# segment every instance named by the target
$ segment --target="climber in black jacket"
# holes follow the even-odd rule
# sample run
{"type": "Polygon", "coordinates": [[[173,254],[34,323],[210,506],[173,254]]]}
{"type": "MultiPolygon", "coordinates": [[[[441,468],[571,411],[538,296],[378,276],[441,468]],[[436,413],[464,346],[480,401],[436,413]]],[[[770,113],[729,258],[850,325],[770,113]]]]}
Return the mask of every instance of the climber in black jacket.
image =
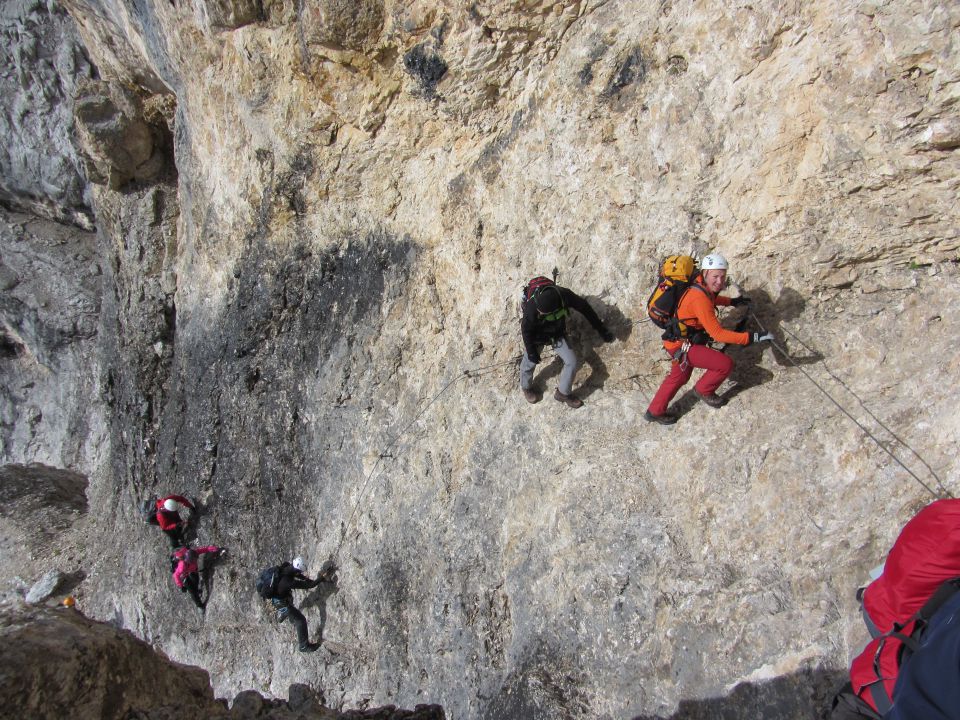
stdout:
{"type": "Polygon", "coordinates": [[[536,365],[541,361],[540,350],[543,345],[550,344],[564,363],[553,398],[573,408],[580,408],[584,403],[571,391],[579,360],[566,339],[566,319],[571,308],[582,314],[607,344],[615,339],[587,301],[569,289],[556,285],[545,278],[536,278],[527,285],[522,303],[521,333],[524,349],[520,367],[520,383],[525,399],[532,404],[538,402],[541,396],[533,390],[533,376],[536,365]]]}
{"type": "Polygon", "coordinates": [[[316,579],[312,580],[304,574],[306,567],[303,557],[297,557],[290,563],[284,562],[279,567],[279,577],[274,594],[271,600],[273,605],[277,608],[277,617],[280,622],[289,619],[296,629],[300,652],[312,652],[320,648],[320,643],[310,643],[307,622],[303,614],[293,603],[292,591],[296,589],[314,589],[319,583],[329,579],[325,573],[321,573],[316,579]]]}

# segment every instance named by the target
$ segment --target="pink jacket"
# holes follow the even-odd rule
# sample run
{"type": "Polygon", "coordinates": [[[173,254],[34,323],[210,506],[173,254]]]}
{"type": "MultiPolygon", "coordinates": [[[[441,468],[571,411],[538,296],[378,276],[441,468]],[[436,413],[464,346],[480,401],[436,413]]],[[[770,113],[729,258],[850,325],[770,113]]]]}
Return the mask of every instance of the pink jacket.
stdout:
{"type": "Polygon", "coordinates": [[[198,572],[198,557],[203,554],[210,553],[217,553],[220,549],[218,546],[212,545],[198,548],[178,548],[172,555],[179,560],[173,574],[173,580],[178,587],[182,588],[185,577],[190,574],[198,572]]]}

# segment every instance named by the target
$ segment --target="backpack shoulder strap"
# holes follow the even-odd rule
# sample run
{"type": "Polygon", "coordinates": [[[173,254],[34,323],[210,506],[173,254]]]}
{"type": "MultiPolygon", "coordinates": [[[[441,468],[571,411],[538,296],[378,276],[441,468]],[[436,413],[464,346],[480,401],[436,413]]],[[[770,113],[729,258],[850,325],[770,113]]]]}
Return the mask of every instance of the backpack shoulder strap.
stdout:
{"type": "Polygon", "coordinates": [[[881,716],[885,715],[892,707],[893,703],[887,692],[882,679],[879,679],[868,686],[868,691],[873,702],[881,716]]]}
{"type": "Polygon", "coordinates": [[[942,583],[915,615],[914,618],[925,622],[930,620],[937,611],[960,590],[960,577],[954,577],[942,583]]]}
{"type": "Polygon", "coordinates": [[[691,289],[695,288],[709,297],[707,290],[694,281],[691,280],[682,291],[677,301],[674,317],[678,324],[683,323],[694,318],[680,318],[679,313],[680,307],[685,296],[691,289]]]}
{"type": "Polygon", "coordinates": [[[699,291],[709,295],[707,290],[701,285],[693,280],[688,283],[688,289],[693,288],[697,288],[699,291]]]}

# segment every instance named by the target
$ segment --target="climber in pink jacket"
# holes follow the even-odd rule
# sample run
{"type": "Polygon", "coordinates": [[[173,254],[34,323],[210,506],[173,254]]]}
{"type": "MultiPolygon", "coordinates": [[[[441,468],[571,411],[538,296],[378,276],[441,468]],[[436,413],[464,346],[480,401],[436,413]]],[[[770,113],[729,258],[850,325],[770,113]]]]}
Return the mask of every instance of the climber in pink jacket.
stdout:
{"type": "Polygon", "coordinates": [[[173,580],[181,592],[189,592],[194,602],[199,609],[204,610],[206,603],[201,600],[199,565],[199,556],[213,552],[214,557],[221,557],[227,550],[214,545],[196,548],[180,547],[173,552],[172,559],[176,561],[176,566],[173,572],[173,580]]]}

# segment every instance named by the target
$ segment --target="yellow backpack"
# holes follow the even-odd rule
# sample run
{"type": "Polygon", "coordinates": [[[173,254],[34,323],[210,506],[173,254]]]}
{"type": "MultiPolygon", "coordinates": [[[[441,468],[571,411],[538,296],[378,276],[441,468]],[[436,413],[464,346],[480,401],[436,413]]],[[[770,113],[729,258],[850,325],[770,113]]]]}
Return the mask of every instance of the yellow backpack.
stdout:
{"type": "Polygon", "coordinates": [[[685,255],[674,255],[669,257],[662,263],[657,282],[647,302],[648,315],[653,323],[658,327],[665,330],[663,339],[679,339],[683,337],[684,329],[676,318],[676,310],[683,295],[690,286],[698,271],[695,258],[685,255]]]}

